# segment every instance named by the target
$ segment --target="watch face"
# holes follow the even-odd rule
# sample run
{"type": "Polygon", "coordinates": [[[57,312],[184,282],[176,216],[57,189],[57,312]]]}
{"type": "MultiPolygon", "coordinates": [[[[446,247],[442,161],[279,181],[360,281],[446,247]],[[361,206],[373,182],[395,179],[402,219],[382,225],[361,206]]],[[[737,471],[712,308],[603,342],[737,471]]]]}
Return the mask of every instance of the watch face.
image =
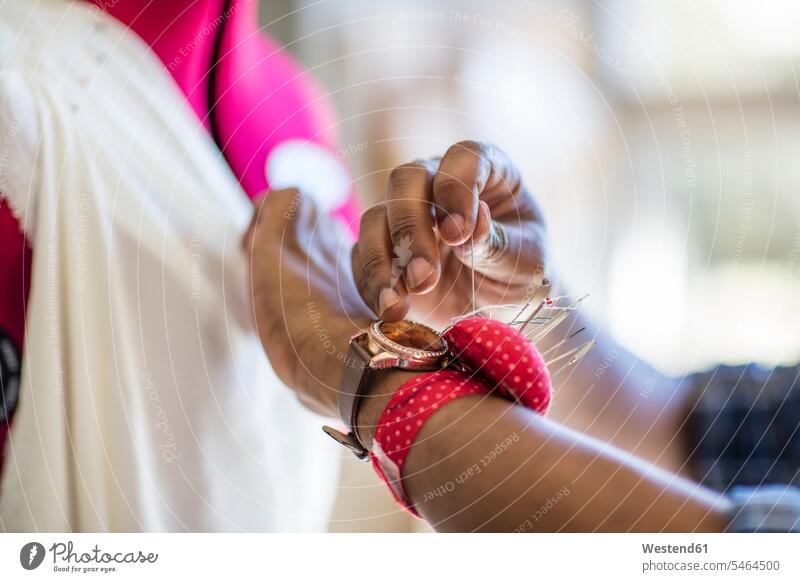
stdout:
{"type": "Polygon", "coordinates": [[[432,329],[420,324],[410,321],[403,320],[396,322],[380,322],[379,329],[382,335],[387,339],[406,348],[431,352],[437,352],[445,348],[445,343],[439,334],[432,329]]]}
{"type": "Polygon", "coordinates": [[[373,360],[373,367],[398,367],[421,368],[425,366],[440,366],[445,363],[448,352],[446,342],[438,332],[424,325],[411,321],[404,320],[397,322],[374,321],[368,330],[368,335],[375,350],[384,350],[381,354],[373,350],[373,355],[378,354],[379,362],[373,360]]]}

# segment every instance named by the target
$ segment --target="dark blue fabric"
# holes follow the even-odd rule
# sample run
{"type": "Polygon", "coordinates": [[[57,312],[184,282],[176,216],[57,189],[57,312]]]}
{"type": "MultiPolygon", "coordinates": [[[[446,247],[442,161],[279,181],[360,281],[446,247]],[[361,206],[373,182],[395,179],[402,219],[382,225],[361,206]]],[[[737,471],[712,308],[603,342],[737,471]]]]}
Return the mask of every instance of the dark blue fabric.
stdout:
{"type": "Polygon", "coordinates": [[[707,486],[724,491],[736,485],[756,486],[771,483],[800,485],[800,366],[769,368],[750,365],[736,367],[724,366],[690,377],[699,398],[687,421],[687,442],[690,463],[696,478],[707,486]]]}

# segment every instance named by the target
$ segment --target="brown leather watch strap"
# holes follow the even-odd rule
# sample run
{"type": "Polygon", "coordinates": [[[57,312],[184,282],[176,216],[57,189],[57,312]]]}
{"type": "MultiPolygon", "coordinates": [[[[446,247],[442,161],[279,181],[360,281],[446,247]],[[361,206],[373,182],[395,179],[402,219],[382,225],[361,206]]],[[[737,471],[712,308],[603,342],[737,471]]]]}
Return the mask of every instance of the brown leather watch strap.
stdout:
{"type": "Polygon", "coordinates": [[[323,427],[324,432],[354,452],[358,458],[367,459],[368,451],[359,437],[356,428],[360,399],[365,388],[371,380],[375,370],[369,366],[372,356],[367,349],[367,334],[363,333],[352,339],[344,365],[339,387],[338,399],[339,415],[350,433],[344,434],[330,427],[323,427]]]}
{"type": "MultiPolygon", "coordinates": [[[[361,398],[366,388],[372,381],[377,370],[387,368],[404,368],[422,371],[440,369],[447,365],[447,343],[440,338],[441,348],[429,351],[415,347],[409,335],[410,346],[406,346],[401,342],[397,344],[394,337],[384,337],[383,322],[375,321],[367,331],[355,335],[351,340],[340,382],[338,397],[339,416],[349,431],[347,435],[329,426],[322,427],[324,431],[338,442],[350,449],[361,459],[368,459],[368,452],[357,432],[357,416],[359,411],[361,398]]],[[[408,321],[404,321],[397,324],[389,324],[389,334],[403,336],[416,326],[424,333],[439,335],[436,331],[423,325],[408,321]]]]}
{"type": "Polygon", "coordinates": [[[363,389],[371,378],[373,370],[369,365],[372,356],[366,348],[367,336],[366,333],[353,337],[346,357],[339,387],[338,401],[340,418],[352,432],[357,420],[358,405],[363,389]]]}

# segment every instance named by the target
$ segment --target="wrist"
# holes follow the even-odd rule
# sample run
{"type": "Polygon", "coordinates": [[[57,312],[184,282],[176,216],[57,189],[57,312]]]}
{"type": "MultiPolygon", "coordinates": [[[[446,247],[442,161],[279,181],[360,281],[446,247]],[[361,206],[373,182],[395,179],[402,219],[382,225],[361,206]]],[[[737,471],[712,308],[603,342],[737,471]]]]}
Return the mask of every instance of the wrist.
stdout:
{"type": "Polygon", "coordinates": [[[412,371],[397,369],[387,369],[375,374],[372,381],[363,394],[357,416],[357,430],[360,439],[367,449],[371,448],[378,421],[383,411],[394,393],[406,382],[420,373],[412,371]]]}

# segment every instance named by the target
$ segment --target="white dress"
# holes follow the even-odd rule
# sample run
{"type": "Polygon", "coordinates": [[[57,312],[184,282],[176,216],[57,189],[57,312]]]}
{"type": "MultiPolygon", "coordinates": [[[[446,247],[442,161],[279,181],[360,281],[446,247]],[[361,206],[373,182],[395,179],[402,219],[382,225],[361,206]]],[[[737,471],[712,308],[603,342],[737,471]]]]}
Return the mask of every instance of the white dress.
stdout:
{"type": "Polygon", "coordinates": [[[34,253],[19,405],[13,420],[0,483],[0,531],[303,531],[324,529],[332,505],[338,473],[338,450],[320,431],[321,419],[305,411],[269,366],[254,332],[248,293],[248,263],[240,242],[252,212],[246,196],[160,61],[141,40],[116,21],[85,3],[60,0],[5,0],[0,13],[0,188],[23,226],[34,253]]]}

